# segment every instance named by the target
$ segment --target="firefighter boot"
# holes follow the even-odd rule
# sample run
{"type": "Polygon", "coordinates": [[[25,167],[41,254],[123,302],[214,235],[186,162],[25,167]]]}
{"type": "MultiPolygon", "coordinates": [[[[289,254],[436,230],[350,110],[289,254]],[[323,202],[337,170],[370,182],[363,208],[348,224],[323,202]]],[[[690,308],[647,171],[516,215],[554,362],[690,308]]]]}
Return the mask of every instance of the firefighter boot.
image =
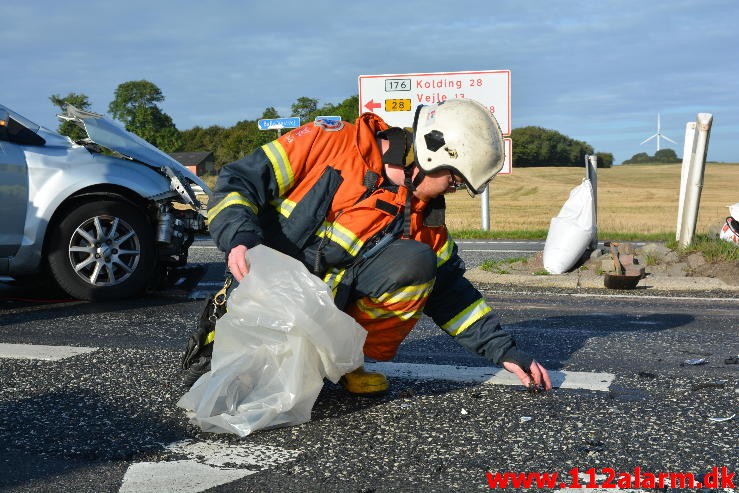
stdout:
{"type": "Polygon", "coordinates": [[[340,382],[346,391],[358,395],[378,395],[387,392],[389,388],[389,383],[386,377],[382,374],[378,372],[367,372],[362,365],[359,368],[341,377],[340,382]]]}

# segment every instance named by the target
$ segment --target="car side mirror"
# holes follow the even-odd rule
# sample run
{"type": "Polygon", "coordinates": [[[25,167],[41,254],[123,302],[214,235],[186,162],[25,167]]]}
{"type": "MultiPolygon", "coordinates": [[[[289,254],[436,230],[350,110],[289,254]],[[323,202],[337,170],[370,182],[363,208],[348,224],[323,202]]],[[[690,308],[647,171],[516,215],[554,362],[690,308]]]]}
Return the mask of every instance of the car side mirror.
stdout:
{"type": "Polygon", "coordinates": [[[0,140],[7,140],[7,128],[9,117],[9,115],[7,111],[3,109],[0,109],[0,140]]]}
{"type": "Polygon", "coordinates": [[[3,140],[23,145],[41,146],[45,144],[45,140],[34,131],[13,118],[7,110],[0,109],[0,140],[3,140]]]}

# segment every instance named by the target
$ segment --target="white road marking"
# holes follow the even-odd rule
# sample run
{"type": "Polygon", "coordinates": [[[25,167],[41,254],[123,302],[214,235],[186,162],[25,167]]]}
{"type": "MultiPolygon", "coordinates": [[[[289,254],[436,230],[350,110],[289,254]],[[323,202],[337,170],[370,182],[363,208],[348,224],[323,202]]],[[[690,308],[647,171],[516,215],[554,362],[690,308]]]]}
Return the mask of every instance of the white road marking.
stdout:
{"type": "Polygon", "coordinates": [[[512,240],[508,241],[498,240],[455,240],[455,243],[460,244],[527,244],[540,245],[543,247],[545,241],[518,241],[512,240]]]}
{"type": "MultiPolygon", "coordinates": [[[[380,372],[392,377],[423,380],[443,380],[459,382],[517,386],[522,384],[517,377],[501,368],[487,367],[470,367],[451,365],[376,362],[363,365],[367,370],[380,372]]],[[[564,371],[548,371],[553,387],[573,389],[582,389],[600,391],[608,391],[611,384],[615,378],[615,374],[607,373],[564,371]]]]}
{"type": "MultiPolygon", "coordinates": [[[[673,296],[651,295],[637,294],[631,295],[627,294],[607,293],[567,293],[547,292],[546,297],[571,297],[594,298],[617,298],[636,299],[643,301],[654,299],[675,301],[679,302],[682,300],[708,301],[735,302],[737,298],[702,297],[696,296],[673,296]]],[[[532,293],[525,291],[496,290],[484,289],[480,291],[487,294],[513,294],[528,295],[532,293]]]]}
{"type": "Polygon", "coordinates": [[[98,350],[94,347],[53,346],[43,345],[16,344],[0,343],[0,358],[15,359],[26,359],[52,361],[58,361],[67,358],[89,353],[98,350]]]}
{"type": "Polygon", "coordinates": [[[539,250],[524,250],[516,249],[512,250],[508,249],[461,249],[460,252],[486,252],[509,253],[533,253],[539,250]]]}
{"type": "Polygon", "coordinates": [[[293,460],[299,455],[300,451],[289,450],[278,447],[250,444],[236,445],[216,441],[196,442],[187,440],[173,443],[166,447],[166,451],[176,458],[183,456],[187,458],[161,462],[144,462],[132,464],[125,473],[119,493],[175,492],[180,493],[197,493],[221,485],[229,483],[279,464],[293,460]]]}

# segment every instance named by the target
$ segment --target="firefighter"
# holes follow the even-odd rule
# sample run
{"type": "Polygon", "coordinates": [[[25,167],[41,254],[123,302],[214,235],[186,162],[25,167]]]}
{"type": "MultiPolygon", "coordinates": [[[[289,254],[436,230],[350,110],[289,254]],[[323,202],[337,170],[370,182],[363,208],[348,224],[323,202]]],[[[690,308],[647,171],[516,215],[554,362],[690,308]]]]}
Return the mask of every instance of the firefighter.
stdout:
{"type": "MultiPolygon", "coordinates": [[[[452,99],[436,104],[417,107],[412,130],[389,126],[372,112],[361,115],[355,123],[317,121],[299,127],[221,169],[208,214],[211,236],[227,257],[228,270],[237,282],[249,273],[244,253],[261,243],[301,260],[312,273],[322,278],[333,290],[335,303],[368,331],[363,353],[372,360],[392,360],[401,342],[425,312],[438,326],[462,346],[515,374],[530,389],[551,389],[547,371],[529,355],[518,349],[512,335],[502,330],[498,318],[476,288],[463,275],[466,269],[444,223],[444,195],[464,186],[472,197],[482,192],[503,165],[503,141],[498,123],[486,108],[470,99],[452,99]]],[[[189,385],[210,367],[215,315],[191,344],[183,360],[189,385]]],[[[378,394],[388,390],[386,376],[359,368],[340,379],[346,391],[357,394],[378,394]]]]}

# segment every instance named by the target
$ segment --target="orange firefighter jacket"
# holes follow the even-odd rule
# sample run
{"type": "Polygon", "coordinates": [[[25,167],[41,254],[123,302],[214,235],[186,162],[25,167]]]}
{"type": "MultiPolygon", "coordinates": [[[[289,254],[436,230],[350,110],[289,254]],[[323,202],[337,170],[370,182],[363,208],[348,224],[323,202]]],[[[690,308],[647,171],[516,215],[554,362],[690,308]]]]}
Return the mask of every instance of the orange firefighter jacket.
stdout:
{"type": "MultiPolygon", "coordinates": [[[[300,260],[315,274],[323,278],[333,287],[339,282],[343,271],[387,236],[399,237],[402,232],[407,189],[394,185],[383,178],[383,166],[376,134],[388,128],[387,124],[373,113],[360,115],[355,124],[312,122],[291,131],[221,170],[209,208],[209,229],[219,248],[226,253],[239,244],[251,247],[261,243],[300,260]]],[[[429,245],[437,255],[437,280],[424,310],[443,329],[472,351],[486,356],[494,363],[515,344],[509,334],[501,330],[480,293],[463,277],[464,265],[438,211],[443,208],[443,197],[432,207],[413,196],[409,237],[429,245]],[[467,330],[475,324],[477,330],[467,330]]]]}

